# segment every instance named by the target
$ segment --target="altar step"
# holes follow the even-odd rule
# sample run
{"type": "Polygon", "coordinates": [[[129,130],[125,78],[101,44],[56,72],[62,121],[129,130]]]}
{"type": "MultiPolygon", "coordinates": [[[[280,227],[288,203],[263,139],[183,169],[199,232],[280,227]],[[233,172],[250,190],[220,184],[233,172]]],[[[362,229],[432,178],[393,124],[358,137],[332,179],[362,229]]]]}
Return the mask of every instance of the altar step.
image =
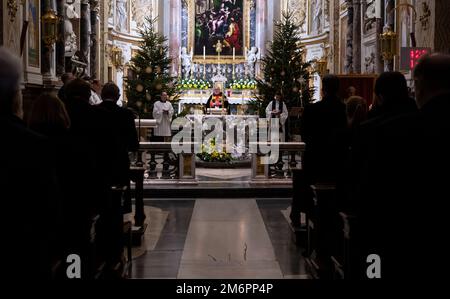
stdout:
{"type": "Polygon", "coordinates": [[[210,182],[206,183],[202,182],[197,184],[148,184],[144,186],[144,199],[155,198],[160,199],[169,198],[167,199],[185,198],[250,198],[254,197],[263,198],[292,198],[292,184],[269,183],[221,182],[210,182]]]}

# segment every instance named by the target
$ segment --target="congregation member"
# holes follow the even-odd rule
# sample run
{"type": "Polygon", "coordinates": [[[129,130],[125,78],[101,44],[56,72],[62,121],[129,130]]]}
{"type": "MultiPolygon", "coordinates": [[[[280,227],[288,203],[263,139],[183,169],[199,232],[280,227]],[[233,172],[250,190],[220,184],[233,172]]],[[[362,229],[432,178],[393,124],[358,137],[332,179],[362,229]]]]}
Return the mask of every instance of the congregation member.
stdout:
{"type": "Polygon", "coordinates": [[[118,101],[120,97],[120,91],[118,86],[113,83],[106,83],[101,92],[103,102],[98,106],[108,111],[111,115],[111,127],[117,141],[118,160],[113,162],[117,164],[114,170],[114,184],[121,186],[127,186],[126,196],[128,200],[126,204],[128,212],[131,210],[130,183],[130,176],[129,171],[130,165],[129,156],[129,152],[136,152],[139,148],[139,141],[135,124],[135,115],[131,110],[118,106],[118,101]]]}
{"type": "Polygon", "coordinates": [[[172,135],[171,128],[172,117],[174,113],[173,105],[168,100],[168,96],[167,92],[161,92],[160,100],[154,103],[153,116],[157,123],[157,126],[154,131],[154,136],[153,141],[158,142],[165,142],[170,141],[172,135]]]}
{"type": "Polygon", "coordinates": [[[6,48],[0,48],[0,134],[2,142],[0,149],[0,189],[3,194],[9,196],[2,196],[2,210],[1,225],[3,229],[2,237],[5,243],[1,250],[3,259],[2,269],[9,278],[17,279],[25,276],[34,279],[48,279],[52,277],[53,268],[59,260],[57,227],[61,225],[59,221],[59,204],[56,192],[58,185],[53,151],[47,138],[30,130],[22,119],[23,115],[22,99],[20,89],[23,69],[20,58],[13,55],[6,48]]]}
{"type": "Polygon", "coordinates": [[[445,239],[447,234],[448,218],[445,200],[449,198],[448,181],[445,174],[450,167],[449,144],[447,140],[450,135],[450,123],[448,115],[450,111],[450,56],[438,54],[424,57],[415,68],[414,73],[418,111],[407,114],[400,115],[378,124],[373,130],[367,132],[368,144],[363,154],[364,160],[360,174],[363,178],[359,183],[359,189],[357,206],[358,226],[354,235],[359,242],[360,274],[363,278],[366,270],[365,258],[370,254],[378,254],[382,262],[382,277],[388,279],[396,278],[405,279],[422,277],[423,273],[434,274],[449,266],[447,255],[449,248],[445,239]]]}
{"type": "MultiPolygon", "coordinates": [[[[91,223],[95,213],[96,188],[95,165],[92,155],[84,144],[73,138],[69,132],[71,122],[63,102],[54,93],[44,93],[34,101],[29,120],[29,128],[47,137],[51,143],[55,156],[56,173],[58,178],[58,187],[60,203],[61,221],[62,225],[59,232],[59,246],[63,257],[73,254],[80,255],[82,263],[82,277],[89,277],[88,251],[91,229],[91,223]]],[[[59,274],[64,276],[64,269],[61,269],[59,274]]]]}
{"type": "Polygon", "coordinates": [[[91,80],[90,79],[91,91],[91,96],[89,101],[91,105],[99,105],[102,101],[101,97],[102,85],[100,81],[101,80],[95,79],[91,80]]]}
{"type": "Polygon", "coordinates": [[[301,124],[302,132],[302,139],[307,144],[302,162],[302,171],[298,173],[298,177],[293,179],[299,184],[294,184],[294,196],[290,218],[294,225],[300,226],[300,210],[311,202],[313,194],[310,186],[318,182],[335,184],[338,175],[341,171],[343,166],[343,161],[342,156],[345,155],[345,148],[342,147],[342,143],[339,139],[347,127],[346,106],[338,96],[339,86],[339,80],[337,76],[333,75],[326,75],[322,80],[322,100],[318,102],[305,107],[301,124]]]}
{"type": "Polygon", "coordinates": [[[417,108],[414,99],[410,98],[407,83],[404,75],[399,72],[385,72],[378,77],[375,84],[375,100],[372,108],[369,112],[368,119],[374,123],[381,122],[392,117],[403,114],[417,111],[417,108]]]}
{"type": "Polygon", "coordinates": [[[65,93],[65,89],[68,83],[74,79],[75,79],[75,76],[71,73],[65,73],[61,76],[61,80],[63,84],[63,86],[59,89],[58,94],[59,99],[63,101],[63,103],[66,99],[65,93]]]}

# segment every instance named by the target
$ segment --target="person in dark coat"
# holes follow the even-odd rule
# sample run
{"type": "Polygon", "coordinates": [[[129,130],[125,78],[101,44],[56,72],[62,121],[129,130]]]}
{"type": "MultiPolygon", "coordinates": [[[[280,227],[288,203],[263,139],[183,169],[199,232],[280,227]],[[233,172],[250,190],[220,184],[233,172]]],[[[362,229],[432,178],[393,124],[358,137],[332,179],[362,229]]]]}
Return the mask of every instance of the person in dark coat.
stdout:
{"type": "MultiPolygon", "coordinates": [[[[64,258],[72,254],[78,254],[81,258],[82,278],[92,277],[92,273],[88,273],[90,260],[89,249],[93,219],[96,215],[95,205],[97,192],[96,191],[95,163],[92,154],[84,144],[69,134],[70,120],[63,102],[53,93],[44,93],[34,101],[28,122],[31,129],[49,138],[55,154],[56,170],[59,186],[59,196],[61,203],[62,226],[60,228],[59,244],[64,258]]],[[[64,277],[65,271],[63,266],[59,273],[64,277]]]]}
{"type": "Polygon", "coordinates": [[[302,139],[305,143],[306,147],[302,164],[302,173],[296,172],[294,175],[294,195],[292,207],[291,218],[293,224],[298,226],[300,221],[300,211],[307,209],[312,201],[312,192],[310,186],[318,182],[336,183],[337,176],[343,166],[341,164],[343,160],[342,156],[345,155],[345,147],[342,143],[342,138],[340,138],[347,127],[346,105],[342,102],[337,95],[339,90],[339,78],[333,75],[326,75],[322,81],[322,88],[323,100],[305,107],[302,117],[302,139]]]}
{"type": "Polygon", "coordinates": [[[366,272],[367,268],[366,258],[370,254],[377,254],[381,261],[381,277],[391,279],[424,279],[438,275],[442,269],[447,269],[449,265],[448,255],[449,247],[445,237],[448,233],[448,216],[446,199],[450,198],[447,173],[450,168],[450,146],[447,139],[450,134],[450,76],[450,56],[434,55],[423,58],[414,70],[415,86],[419,111],[398,116],[379,123],[369,131],[366,139],[368,143],[364,153],[365,159],[360,172],[363,179],[359,182],[357,207],[358,225],[354,231],[354,239],[358,241],[358,246],[359,270],[360,277],[367,278],[366,272]],[[423,276],[424,272],[431,276],[423,276]]]}
{"type": "Polygon", "coordinates": [[[59,218],[59,202],[57,196],[58,185],[52,149],[47,138],[28,129],[22,118],[22,102],[20,89],[21,77],[23,70],[20,59],[4,48],[0,48],[0,133],[2,146],[0,148],[0,191],[2,195],[2,214],[1,221],[3,245],[1,251],[3,259],[2,268],[8,279],[51,279],[53,275],[53,268],[61,257],[57,249],[59,218]]]}
{"type": "Polygon", "coordinates": [[[306,144],[306,148],[303,167],[312,184],[318,181],[325,182],[335,182],[337,173],[340,168],[339,164],[339,136],[347,127],[346,105],[342,102],[337,95],[339,90],[339,79],[333,75],[326,75],[322,81],[322,85],[323,99],[316,103],[305,107],[302,119],[302,139],[306,144]]]}
{"type": "Polygon", "coordinates": [[[119,185],[127,187],[126,196],[125,211],[131,212],[130,178],[129,168],[130,168],[129,152],[136,152],[139,148],[139,142],[135,122],[135,115],[131,110],[117,106],[117,103],[120,97],[120,91],[117,85],[113,83],[106,83],[103,88],[101,94],[103,102],[99,106],[107,111],[111,113],[111,126],[118,142],[118,149],[119,160],[113,162],[117,163],[115,182],[119,185]]]}

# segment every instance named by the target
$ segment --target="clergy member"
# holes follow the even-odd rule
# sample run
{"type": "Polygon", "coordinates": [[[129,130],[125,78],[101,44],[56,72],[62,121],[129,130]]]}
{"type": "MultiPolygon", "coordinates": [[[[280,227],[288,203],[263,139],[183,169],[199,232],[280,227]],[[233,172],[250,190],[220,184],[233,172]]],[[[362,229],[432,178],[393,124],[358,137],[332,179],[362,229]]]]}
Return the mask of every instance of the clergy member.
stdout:
{"type": "Polygon", "coordinates": [[[275,95],[274,100],[270,102],[266,109],[266,118],[269,119],[275,118],[279,119],[280,131],[280,140],[281,142],[285,142],[286,136],[286,126],[285,126],[288,116],[288,112],[287,107],[282,98],[282,96],[281,92],[277,92],[275,95]]]}
{"type": "Polygon", "coordinates": [[[228,113],[228,110],[229,106],[227,98],[221,91],[220,87],[215,87],[213,91],[213,93],[209,98],[206,104],[206,111],[207,113],[208,109],[213,109],[217,108],[221,109],[223,108],[227,110],[228,113]]]}
{"type": "Polygon", "coordinates": [[[153,112],[153,116],[157,123],[157,127],[154,130],[154,142],[169,142],[171,138],[171,124],[172,118],[174,111],[172,104],[168,100],[168,95],[166,92],[162,92],[160,97],[160,101],[155,102],[153,112]]]}

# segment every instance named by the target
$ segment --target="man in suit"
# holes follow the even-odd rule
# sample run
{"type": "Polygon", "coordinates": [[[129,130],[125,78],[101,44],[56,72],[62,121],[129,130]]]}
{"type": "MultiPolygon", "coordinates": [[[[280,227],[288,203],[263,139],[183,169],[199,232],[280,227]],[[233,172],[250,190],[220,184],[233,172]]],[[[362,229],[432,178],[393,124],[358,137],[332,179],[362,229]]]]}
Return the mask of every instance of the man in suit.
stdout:
{"type": "Polygon", "coordinates": [[[346,107],[342,102],[337,95],[339,90],[339,80],[337,76],[333,75],[325,75],[322,81],[322,100],[316,103],[306,106],[302,118],[302,138],[306,145],[301,173],[299,172],[294,173],[294,194],[291,217],[292,223],[297,226],[300,224],[300,211],[307,209],[311,205],[312,199],[312,192],[310,186],[318,182],[327,183],[336,183],[337,177],[342,167],[342,156],[345,149],[342,148],[340,137],[347,126],[346,107]]]}
{"type": "Polygon", "coordinates": [[[0,149],[0,191],[2,195],[2,209],[1,226],[3,230],[2,238],[7,244],[2,247],[3,264],[2,268],[10,279],[19,279],[23,277],[34,279],[47,279],[51,277],[55,260],[60,259],[57,244],[58,237],[57,228],[60,224],[58,219],[60,215],[59,204],[56,194],[57,188],[56,173],[50,145],[47,139],[28,129],[22,119],[22,101],[20,89],[23,68],[19,59],[4,48],[0,48],[0,135],[3,143],[0,149]]]}
{"type": "Polygon", "coordinates": [[[101,92],[101,96],[103,101],[99,106],[110,113],[112,122],[110,125],[117,140],[118,141],[120,160],[114,162],[118,163],[116,176],[118,184],[125,185],[129,185],[129,169],[130,163],[128,153],[137,151],[139,147],[139,142],[135,122],[135,116],[130,110],[118,106],[117,103],[120,97],[120,91],[117,85],[113,83],[106,83],[101,92]]]}
{"type": "Polygon", "coordinates": [[[342,102],[337,95],[339,90],[339,79],[334,75],[326,75],[322,81],[322,92],[323,96],[322,100],[314,104],[305,107],[302,119],[302,138],[306,144],[306,148],[304,160],[304,169],[312,184],[318,181],[335,182],[337,173],[339,169],[337,152],[339,144],[339,133],[347,128],[346,107],[342,102]]]}

